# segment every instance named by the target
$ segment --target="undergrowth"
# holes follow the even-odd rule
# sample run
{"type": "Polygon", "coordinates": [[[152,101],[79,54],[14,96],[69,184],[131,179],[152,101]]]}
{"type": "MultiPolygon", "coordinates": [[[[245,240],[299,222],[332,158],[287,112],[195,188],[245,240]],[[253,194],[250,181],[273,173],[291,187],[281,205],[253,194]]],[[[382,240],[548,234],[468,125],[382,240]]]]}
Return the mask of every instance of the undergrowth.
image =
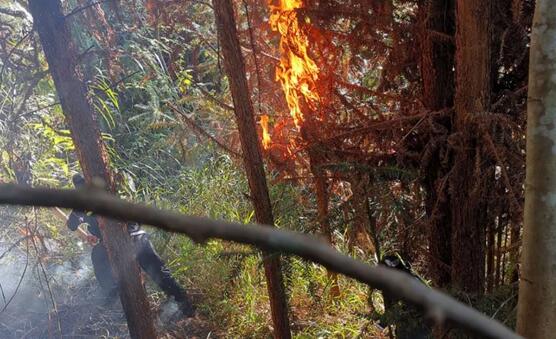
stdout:
{"type": "MultiPolygon", "coordinates": [[[[173,271],[192,293],[202,296],[199,310],[208,316],[226,333],[226,337],[240,338],[261,338],[270,337],[272,332],[268,299],[262,264],[263,255],[254,248],[222,241],[211,241],[202,246],[196,245],[184,236],[155,231],[152,238],[156,245],[167,259],[173,271]]],[[[321,337],[350,338],[365,336],[380,336],[374,320],[369,318],[368,289],[362,284],[340,277],[341,297],[332,299],[329,292],[331,283],[324,268],[293,257],[283,257],[286,288],[291,309],[292,329],[296,338],[310,338],[321,337]]],[[[245,223],[253,221],[253,212],[247,196],[248,189],[244,177],[233,162],[225,158],[216,158],[205,165],[181,174],[182,183],[173,201],[180,201],[180,205],[175,207],[188,214],[206,216],[245,223]]],[[[305,232],[313,228],[314,222],[303,214],[305,195],[292,185],[277,184],[270,187],[277,226],[305,232]]]]}

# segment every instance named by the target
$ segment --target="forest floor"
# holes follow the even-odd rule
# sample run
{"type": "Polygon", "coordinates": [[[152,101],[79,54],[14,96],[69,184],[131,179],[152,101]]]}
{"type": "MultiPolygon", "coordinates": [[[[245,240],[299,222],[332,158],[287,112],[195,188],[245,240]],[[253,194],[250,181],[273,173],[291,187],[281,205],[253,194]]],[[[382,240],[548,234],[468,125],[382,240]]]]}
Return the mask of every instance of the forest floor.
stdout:
{"type": "MultiPolygon", "coordinates": [[[[108,304],[101,293],[93,275],[89,257],[86,250],[77,257],[70,259],[56,255],[56,251],[49,251],[49,256],[38,259],[30,256],[23,241],[19,246],[12,246],[7,243],[0,243],[0,252],[3,262],[0,268],[0,338],[6,339],[17,338],[128,338],[129,334],[121,304],[118,299],[108,304]]],[[[156,317],[156,325],[161,338],[216,338],[221,337],[213,331],[211,324],[202,314],[190,319],[183,318],[175,302],[168,300],[148,283],[149,297],[153,306],[153,313],[156,317]]],[[[202,296],[190,290],[193,300],[198,303],[202,296]]]]}

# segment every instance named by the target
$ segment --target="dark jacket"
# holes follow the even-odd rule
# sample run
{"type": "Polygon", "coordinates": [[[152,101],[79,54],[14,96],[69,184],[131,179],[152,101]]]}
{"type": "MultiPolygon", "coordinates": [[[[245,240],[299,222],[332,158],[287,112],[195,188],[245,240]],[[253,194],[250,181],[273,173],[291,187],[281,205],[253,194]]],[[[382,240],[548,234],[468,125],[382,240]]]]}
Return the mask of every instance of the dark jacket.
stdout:
{"type": "MultiPolygon", "coordinates": [[[[75,231],[80,224],[86,223],[88,232],[102,241],[102,234],[98,222],[97,216],[93,214],[80,211],[73,210],[68,218],[67,225],[70,230],[75,231]]],[[[135,222],[128,222],[127,227],[128,233],[132,236],[141,235],[146,233],[140,229],[140,225],[135,222]]]]}

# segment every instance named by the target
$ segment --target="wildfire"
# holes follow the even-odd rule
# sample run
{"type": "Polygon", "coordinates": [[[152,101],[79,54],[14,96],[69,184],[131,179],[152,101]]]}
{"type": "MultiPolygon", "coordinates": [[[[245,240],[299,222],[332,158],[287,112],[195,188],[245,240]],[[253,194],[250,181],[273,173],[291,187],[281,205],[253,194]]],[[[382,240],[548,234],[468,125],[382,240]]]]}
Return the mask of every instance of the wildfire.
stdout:
{"type": "Polygon", "coordinates": [[[262,115],[260,119],[260,123],[262,128],[263,134],[263,139],[262,141],[263,147],[266,151],[270,148],[271,144],[271,138],[269,132],[268,122],[269,118],[268,115],[262,115]]]}
{"type": "Polygon", "coordinates": [[[281,38],[279,47],[281,56],[279,65],[276,70],[276,80],[280,81],[283,89],[290,112],[296,126],[299,128],[304,119],[302,108],[302,97],[309,108],[314,108],[319,101],[319,96],[315,90],[316,86],[315,83],[318,77],[319,69],[315,62],[308,54],[307,50],[309,46],[307,36],[300,27],[298,14],[296,10],[302,8],[303,4],[303,0],[279,0],[277,5],[273,5],[271,0],[270,9],[271,9],[270,24],[272,29],[279,32],[281,38]]]}

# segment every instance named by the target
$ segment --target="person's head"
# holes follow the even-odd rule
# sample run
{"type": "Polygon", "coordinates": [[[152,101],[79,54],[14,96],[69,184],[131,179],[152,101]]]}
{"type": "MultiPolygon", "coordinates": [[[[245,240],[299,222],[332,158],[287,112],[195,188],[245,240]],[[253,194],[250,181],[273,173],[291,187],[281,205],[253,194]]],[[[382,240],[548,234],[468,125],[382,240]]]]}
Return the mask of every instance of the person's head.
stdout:
{"type": "Polygon", "coordinates": [[[80,173],[76,174],[72,177],[72,181],[75,188],[79,188],[84,186],[85,185],[85,181],[84,177],[80,174],[78,174],[80,173]]]}
{"type": "Polygon", "coordinates": [[[390,268],[396,269],[410,273],[411,273],[411,265],[407,262],[403,260],[399,254],[395,253],[391,254],[388,254],[383,256],[381,262],[380,260],[380,264],[382,264],[390,268]]]}

